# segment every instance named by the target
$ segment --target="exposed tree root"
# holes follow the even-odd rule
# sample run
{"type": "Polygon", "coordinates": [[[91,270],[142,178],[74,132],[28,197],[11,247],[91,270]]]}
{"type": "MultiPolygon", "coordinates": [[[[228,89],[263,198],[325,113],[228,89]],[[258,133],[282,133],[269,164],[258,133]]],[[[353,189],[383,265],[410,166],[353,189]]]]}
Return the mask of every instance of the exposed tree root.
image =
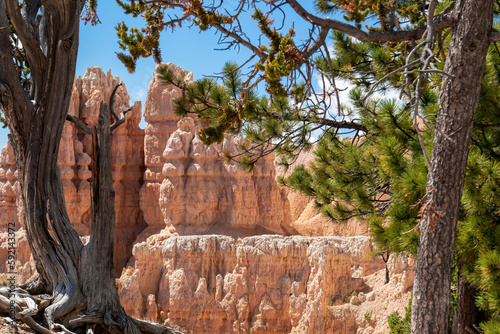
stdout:
{"type": "Polygon", "coordinates": [[[183,334],[180,332],[175,330],[168,327],[157,324],[155,324],[140,320],[131,318],[131,319],[134,324],[140,331],[140,333],[145,334],[183,334]]]}
{"type": "Polygon", "coordinates": [[[36,332],[42,334],[53,334],[53,332],[43,327],[33,320],[32,316],[36,314],[40,308],[40,305],[44,306],[40,298],[33,298],[26,296],[21,296],[16,292],[11,296],[9,298],[9,290],[6,288],[0,288],[0,312],[12,315],[11,310],[12,306],[15,310],[16,319],[6,318],[7,322],[11,324],[17,321],[23,322],[36,332]],[[20,305],[26,305],[27,307],[24,311],[20,305]],[[39,300],[39,305],[34,301],[39,300]]]}
{"type": "Polygon", "coordinates": [[[44,318],[50,329],[60,328],[64,333],[71,333],[61,324],[56,324],[54,320],[60,319],[74,311],[76,309],[83,309],[85,302],[80,290],[73,284],[68,283],[64,286],[58,286],[55,293],[51,304],[46,309],[44,313],[44,318]]]}
{"type": "Polygon", "coordinates": [[[19,287],[27,292],[32,295],[38,295],[42,294],[46,292],[46,284],[42,281],[40,277],[39,277],[34,280],[21,285],[19,287]]]}
{"type": "MultiPolygon", "coordinates": [[[[11,307],[15,307],[15,313],[16,321],[20,321],[24,323],[37,333],[44,334],[75,334],[79,333],[92,334],[183,334],[180,332],[165,326],[151,323],[129,317],[121,309],[116,312],[110,311],[101,313],[77,314],[74,312],[75,308],[81,308],[83,299],[79,293],[61,294],[57,297],[49,298],[42,296],[31,295],[25,290],[18,288],[13,292],[4,287],[0,289],[0,314],[11,315],[11,307]],[[44,319],[47,324],[49,324],[49,329],[43,326],[33,319],[33,317],[44,319]],[[54,322],[63,319],[64,324],[54,322]],[[57,313],[58,317],[52,317],[57,313]],[[43,317],[39,316],[43,313],[43,317]]],[[[8,323],[14,322],[14,320],[5,316],[8,323]]]]}

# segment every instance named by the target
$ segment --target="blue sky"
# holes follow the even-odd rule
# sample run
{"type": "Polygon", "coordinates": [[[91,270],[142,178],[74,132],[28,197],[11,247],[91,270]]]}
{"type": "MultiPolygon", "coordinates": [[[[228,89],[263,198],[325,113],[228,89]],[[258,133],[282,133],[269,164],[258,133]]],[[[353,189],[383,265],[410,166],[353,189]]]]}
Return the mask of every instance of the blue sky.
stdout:
{"type": "MultiPolygon", "coordinates": [[[[126,15],[114,0],[100,0],[98,4],[98,15],[102,23],[96,26],[86,25],[82,23],[80,31],[80,44],[76,71],[76,75],[84,75],[86,68],[92,66],[100,66],[106,73],[110,68],[113,76],[119,76],[124,83],[131,98],[131,104],[137,100],[145,101],[148,85],[151,79],[156,64],[152,58],[139,60],[135,73],[129,73],[123,65],[117,58],[116,53],[121,51],[118,45],[115,26],[123,20],[129,27],[142,25],[142,19],[126,15]]],[[[191,29],[184,27],[173,31],[163,31],[161,41],[162,59],[165,63],[172,62],[193,73],[195,79],[221,71],[225,62],[231,60],[241,63],[248,58],[249,52],[245,49],[225,51],[218,51],[213,49],[218,47],[217,42],[219,38],[212,29],[201,33],[195,26],[191,29]]],[[[307,37],[307,32],[310,26],[306,24],[291,12],[286,12],[287,25],[294,21],[298,39],[307,37]]],[[[0,129],[0,147],[6,145],[8,129],[0,129]]],[[[256,38],[258,33],[254,20],[249,19],[244,21],[252,26],[250,37],[256,38]]],[[[230,8],[236,4],[236,0],[227,0],[224,5],[230,8]]],[[[312,1],[301,1],[307,9],[312,9],[312,1]]]]}
{"type": "MultiPolygon", "coordinates": [[[[105,72],[110,68],[114,76],[119,76],[126,86],[132,100],[145,100],[148,85],[151,79],[155,64],[152,58],[138,60],[136,72],[130,74],[116,57],[116,53],[121,51],[118,45],[115,27],[118,23],[123,21],[130,27],[139,27],[143,22],[142,18],[134,18],[130,15],[125,15],[121,9],[114,0],[98,1],[98,14],[102,24],[95,26],[81,25],[80,46],[76,74],[83,75],[88,66],[101,66],[105,72]]],[[[214,29],[202,32],[196,27],[189,29],[186,25],[181,28],[177,28],[173,33],[169,30],[163,31],[160,45],[162,52],[162,59],[163,63],[172,62],[193,73],[195,79],[221,71],[225,61],[232,60],[242,63],[251,55],[245,47],[239,50],[219,51],[213,49],[221,47],[217,43],[219,38],[214,29]]],[[[287,23],[294,21],[298,36],[302,34],[305,38],[309,27],[291,12],[287,14],[287,23]]],[[[248,18],[242,22],[252,28],[248,35],[256,40],[258,33],[256,22],[248,18]]],[[[237,0],[226,0],[224,5],[230,9],[235,7],[237,0]]],[[[311,7],[311,1],[303,1],[311,7]]]]}

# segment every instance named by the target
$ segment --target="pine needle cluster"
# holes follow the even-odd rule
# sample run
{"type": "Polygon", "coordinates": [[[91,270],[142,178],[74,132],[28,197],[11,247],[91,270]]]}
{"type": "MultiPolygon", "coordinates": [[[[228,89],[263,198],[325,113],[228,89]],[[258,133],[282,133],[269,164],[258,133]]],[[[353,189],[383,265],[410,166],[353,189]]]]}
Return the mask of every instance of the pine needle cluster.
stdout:
{"type": "MultiPolygon", "coordinates": [[[[406,252],[416,254],[418,236],[416,231],[410,231],[418,224],[423,203],[422,199],[425,194],[427,170],[416,132],[413,127],[410,112],[394,100],[374,100],[370,103],[375,112],[373,118],[361,115],[361,121],[368,130],[367,134],[351,138],[341,138],[332,130],[328,131],[318,144],[314,152],[316,159],[308,168],[301,166],[296,169],[290,177],[281,179],[282,183],[315,198],[317,209],[335,221],[342,222],[354,217],[368,220],[374,240],[383,248],[397,253],[406,252]]],[[[431,134],[426,133],[426,141],[430,144],[431,134]]],[[[356,90],[351,97],[356,99],[356,90]]],[[[359,114],[363,114],[364,110],[358,109],[359,114]]]]}
{"type": "Polygon", "coordinates": [[[279,96],[268,98],[264,96],[260,96],[253,90],[243,91],[243,82],[240,68],[235,62],[227,62],[222,71],[220,83],[214,78],[204,78],[191,83],[186,83],[184,78],[174,76],[167,66],[160,66],[157,71],[164,84],[172,84],[183,90],[183,96],[175,100],[175,113],[181,117],[192,113],[205,123],[205,127],[199,131],[199,137],[205,144],[220,143],[226,134],[242,134],[247,139],[240,146],[241,154],[234,156],[228,155],[228,159],[237,159],[246,168],[251,169],[259,158],[272,152],[276,153],[283,157],[292,157],[298,147],[307,146],[310,135],[309,126],[301,119],[305,117],[303,113],[291,104],[287,97],[279,96]]]}

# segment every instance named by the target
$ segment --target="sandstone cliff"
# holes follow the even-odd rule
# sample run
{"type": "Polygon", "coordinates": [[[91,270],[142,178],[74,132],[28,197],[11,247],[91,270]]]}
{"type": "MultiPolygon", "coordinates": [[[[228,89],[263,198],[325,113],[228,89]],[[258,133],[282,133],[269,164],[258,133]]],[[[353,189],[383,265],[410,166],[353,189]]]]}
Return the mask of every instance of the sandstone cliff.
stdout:
{"type": "MultiPolygon", "coordinates": [[[[238,139],[228,135],[222,144],[208,147],[202,143],[196,134],[201,125],[192,118],[188,117],[181,119],[174,114],[173,99],[181,95],[176,87],[162,85],[155,73],[149,87],[144,113],[147,124],[145,131],[145,181],[141,189],[141,206],[148,228],[139,239],[143,241],[146,237],[166,228],[172,234],[195,234],[216,233],[242,236],[260,234],[267,232],[283,234],[292,233],[287,197],[275,182],[274,159],[270,157],[259,162],[250,174],[234,163],[225,164],[222,158],[225,151],[235,153],[238,139]]],[[[192,75],[170,64],[171,69],[178,75],[183,75],[191,81],[192,75]]]]}
{"type": "MultiPolygon", "coordinates": [[[[165,323],[188,333],[361,333],[387,333],[386,317],[396,310],[403,311],[409,297],[413,279],[411,259],[390,259],[391,282],[385,286],[385,264],[379,259],[370,255],[374,250],[367,237],[344,237],[366,234],[367,225],[353,220],[341,225],[333,225],[315,211],[311,199],[279,187],[275,182],[276,172],[272,155],[261,160],[250,174],[233,163],[225,164],[220,157],[225,151],[236,152],[239,138],[227,137],[222,144],[206,147],[195,134],[201,125],[191,117],[180,118],[174,114],[173,99],[181,95],[176,87],[160,85],[157,75],[153,75],[144,109],[145,129],[140,129],[141,105],[135,102],[124,124],[112,133],[112,157],[116,213],[115,266],[122,303],[129,314],[165,323]],[[335,235],[343,237],[309,237],[335,235]]],[[[90,209],[89,166],[91,162],[90,138],[68,123],[64,128],[59,155],[59,160],[69,218],[84,241],[89,231],[90,209]]],[[[0,156],[0,273],[6,273],[7,225],[11,221],[19,229],[16,235],[18,282],[28,281],[36,275],[24,231],[22,199],[12,148],[6,145],[0,156]]],[[[75,81],[70,111],[90,126],[96,123],[100,101],[107,102],[119,79],[94,66],[75,81]]],[[[129,107],[129,95],[122,86],[115,96],[114,109],[118,112],[129,107]]],[[[169,63],[171,69],[190,78],[191,74],[169,63]]],[[[311,154],[299,157],[299,162],[309,162],[311,154]]]]}
{"type": "MultiPolygon", "coordinates": [[[[182,119],[174,114],[174,99],[180,96],[179,90],[172,86],[165,86],[160,83],[157,74],[153,74],[144,109],[144,115],[147,125],[144,130],[139,127],[141,119],[141,104],[136,102],[126,117],[126,122],[112,133],[112,159],[113,187],[115,191],[116,228],[115,247],[115,267],[118,275],[130,258],[133,243],[161,231],[173,235],[216,233],[237,236],[246,236],[266,233],[293,234],[288,201],[285,192],[276,185],[274,162],[272,156],[262,160],[250,174],[235,164],[224,164],[221,157],[226,150],[235,153],[238,139],[228,136],[222,144],[208,147],[198,139],[196,132],[201,126],[190,117],[182,119]]],[[[69,122],[64,126],[58,158],[63,181],[65,200],[70,221],[81,236],[89,234],[90,212],[90,192],[91,136],[82,134],[69,122]]],[[[109,72],[105,74],[99,66],[88,69],[85,75],[75,80],[69,112],[90,126],[96,124],[101,101],[109,102],[112,91],[121,81],[109,72]]],[[[22,200],[12,148],[7,144],[0,156],[0,231],[5,231],[8,222],[15,222],[17,227],[22,226],[23,214],[22,200]]],[[[129,108],[130,97],[124,87],[119,87],[113,101],[114,111],[119,112],[129,108]]],[[[191,74],[170,63],[170,68],[190,80],[191,74]]]]}
{"type": "Polygon", "coordinates": [[[385,264],[381,259],[369,256],[375,250],[367,237],[308,237],[259,236],[236,239],[224,235],[170,237],[164,240],[153,237],[134,246],[135,263],[124,271],[118,282],[122,304],[128,313],[134,316],[160,322],[189,333],[387,333],[386,317],[396,310],[402,312],[408,300],[412,280],[411,267],[401,259],[391,260],[391,283],[384,286],[385,264]]]}

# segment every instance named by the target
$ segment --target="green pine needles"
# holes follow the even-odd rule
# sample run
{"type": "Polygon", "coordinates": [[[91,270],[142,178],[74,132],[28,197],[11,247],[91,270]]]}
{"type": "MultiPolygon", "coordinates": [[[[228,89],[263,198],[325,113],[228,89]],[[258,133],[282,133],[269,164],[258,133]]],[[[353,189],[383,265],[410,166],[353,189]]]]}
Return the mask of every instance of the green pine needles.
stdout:
{"type": "MultiPolygon", "coordinates": [[[[393,100],[372,101],[372,108],[376,110],[374,119],[362,115],[362,123],[369,129],[365,135],[349,138],[341,138],[332,130],[328,131],[318,144],[314,152],[316,159],[308,168],[301,166],[289,177],[279,179],[282,183],[315,198],[317,209],[335,221],[341,222],[354,217],[368,220],[374,240],[383,248],[397,253],[406,252],[416,254],[418,235],[414,229],[418,224],[424,200],[427,170],[416,132],[413,127],[410,112],[393,100]]],[[[429,146],[431,138],[429,131],[424,133],[429,146]]],[[[351,97],[356,98],[357,91],[351,97]]],[[[357,110],[361,115],[364,110],[357,110]]]]}
{"type": "Polygon", "coordinates": [[[206,123],[206,127],[199,131],[199,137],[205,144],[220,143],[224,138],[225,134],[242,134],[247,140],[240,145],[241,154],[234,156],[228,156],[229,159],[237,159],[244,167],[251,169],[258,159],[273,152],[278,154],[286,161],[285,157],[292,158],[299,147],[307,147],[311,136],[309,124],[302,120],[308,116],[292,104],[287,97],[279,96],[268,98],[256,95],[255,90],[244,90],[240,67],[235,62],[229,62],[223,67],[220,85],[215,78],[204,78],[191,83],[186,83],[183,78],[175,77],[167,66],[160,66],[158,72],[163,83],[175,85],[183,90],[183,97],[175,100],[176,107],[175,112],[178,116],[195,115],[206,123]]]}

